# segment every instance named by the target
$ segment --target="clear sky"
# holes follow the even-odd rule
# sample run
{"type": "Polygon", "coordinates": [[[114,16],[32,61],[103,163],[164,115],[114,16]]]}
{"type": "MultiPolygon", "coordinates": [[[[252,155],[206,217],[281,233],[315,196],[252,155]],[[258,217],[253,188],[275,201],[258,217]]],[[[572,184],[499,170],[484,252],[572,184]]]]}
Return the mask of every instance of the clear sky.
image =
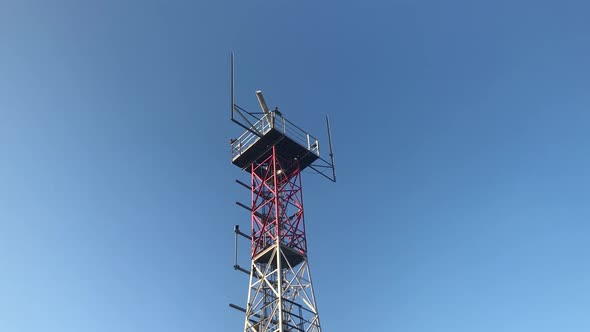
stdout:
{"type": "MultiPolygon", "coordinates": [[[[323,114],[331,114],[338,176],[336,185],[310,173],[303,175],[311,269],[324,331],[477,332],[590,331],[590,111],[590,5],[585,1],[288,1],[282,0],[148,1],[60,1],[2,0],[0,12],[0,332],[137,332],[241,331],[244,315],[227,307],[227,303],[246,304],[248,277],[233,271],[233,224],[249,225],[249,213],[234,205],[235,200],[248,201],[250,195],[232,181],[249,177],[231,164],[228,142],[242,131],[229,121],[229,53],[235,50],[238,105],[256,111],[255,90],[262,89],[270,107],[279,106],[284,115],[320,138],[325,145],[323,114]]],[[[244,250],[241,265],[249,264],[244,250]]]]}

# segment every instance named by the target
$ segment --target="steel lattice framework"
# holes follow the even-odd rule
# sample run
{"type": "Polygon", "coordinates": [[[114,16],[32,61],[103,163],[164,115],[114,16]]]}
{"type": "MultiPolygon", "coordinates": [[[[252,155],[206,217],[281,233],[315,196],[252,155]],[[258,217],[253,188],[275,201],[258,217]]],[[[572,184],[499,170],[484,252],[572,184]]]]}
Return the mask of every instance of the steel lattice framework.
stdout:
{"type": "Polygon", "coordinates": [[[274,145],[271,154],[261,162],[251,165],[252,183],[252,259],[249,291],[244,330],[248,332],[277,331],[321,331],[320,324],[307,256],[302,192],[300,170],[297,160],[284,160],[278,154],[274,145]]]}
{"type": "Polygon", "coordinates": [[[245,312],[244,332],[321,332],[320,323],[308,260],[308,251],[304,215],[301,171],[308,168],[332,181],[336,182],[329,121],[326,116],[326,122],[329,144],[329,161],[320,157],[319,142],[316,138],[286,119],[277,108],[271,111],[267,106],[261,91],[255,91],[263,113],[251,113],[235,104],[233,55],[232,53],[231,72],[231,120],[246,130],[239,137],[230,140],[232,163],[251,174],[250,184],[237,180],[235,181],[251,191],[251,204],[235,203],[251,212],[251,234],[240,232],[238,224],[234,229],[236,236],[236,252],[233,268],[249,275],[248,300],[245,308],[230,303],[230,307],[245,312]],[[251,240],[250,269],[242,268],[238,263],[238,235],[251,240]]]}

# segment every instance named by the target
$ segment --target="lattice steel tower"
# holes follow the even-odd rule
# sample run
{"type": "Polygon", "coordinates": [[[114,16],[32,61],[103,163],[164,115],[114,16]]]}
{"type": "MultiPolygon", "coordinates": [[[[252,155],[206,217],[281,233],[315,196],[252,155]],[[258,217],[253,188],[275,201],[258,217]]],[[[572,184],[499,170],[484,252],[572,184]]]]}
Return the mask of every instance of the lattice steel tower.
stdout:
{"type": "Polygon", "coordinates": [[[248,300],[245,308],[230,303],[230,306],[245,313],[244,332],[284,332],[288,331],[321,332],[319,316],[309,267],[304,215],[301,171],[308,168],[335,182],[335,175],[329,122],[326,116],[329,142],[329,161],[321,158],[318,140],[285,118],[277,109],[269,110],[260,91],[255,92],[263,112],[251,113],[236,105],[234,97],[234,68],[232,54],[231,77],[231,119],[246,131],[238,138],[231,140],[232,163],[251,174],[250,184],[237,180],[235,181],[251,191],[251,204],[236,203],[251,213],[251,234],[240,232],[239,225],[235,225],[236,241],[236,256],[233,268],[249,274],[248,300]],[[249,270],[241,267],[237,262],[238,234],[251,241],[251,261],[249,270]]]}

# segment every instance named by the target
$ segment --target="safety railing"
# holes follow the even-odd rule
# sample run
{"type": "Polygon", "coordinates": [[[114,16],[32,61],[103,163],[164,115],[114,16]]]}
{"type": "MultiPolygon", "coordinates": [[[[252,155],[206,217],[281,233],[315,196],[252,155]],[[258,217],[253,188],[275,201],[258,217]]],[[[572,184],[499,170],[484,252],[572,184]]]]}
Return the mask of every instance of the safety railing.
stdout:
{"type": "Polygon", "coordinates": [[[246,131],[239,137],[231,142],[232,161],[237,158],[256,142],[261,138],[253,132],[256,132],[263,136],[273,128],[286,136],[319,157],[320,156],[319,145],[319,141],[314,137],[276,112],[270,112],[257,121],[251,128],[251,130],[246,131]]]}

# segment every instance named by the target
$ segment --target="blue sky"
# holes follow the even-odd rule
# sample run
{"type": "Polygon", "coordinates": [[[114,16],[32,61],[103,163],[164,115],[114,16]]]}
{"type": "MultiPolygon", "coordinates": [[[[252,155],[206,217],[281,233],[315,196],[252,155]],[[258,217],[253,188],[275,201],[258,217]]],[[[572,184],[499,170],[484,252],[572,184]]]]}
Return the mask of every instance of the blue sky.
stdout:
{"type": "Polygon", "coordinates": [[[589,5],[582,1],[261,1],[2,1],[0,5],[0,266],[0,330],[13,332],[145,331],[240,331],[244,316],[228,308],[227,303],[245,304],[248,279],[233,270],[233,224],[248,225],[249,215],[233,203],[250,196],[232,181],[248,177],[230,163],[228,141],[241,133],[229,120],[229,52],[236,51],[237,101],[244,108],[257,109],[254,91],[262,88],[270,107],[279,106],[284,115],[323,139],[323,114],[331,114],[338,176],[336,185],[307,172],[303,180],[311,267],[323,327],[325,331],[484,332],[590,331],[589,201],[590,197],[590,36],[589,5]]]}

